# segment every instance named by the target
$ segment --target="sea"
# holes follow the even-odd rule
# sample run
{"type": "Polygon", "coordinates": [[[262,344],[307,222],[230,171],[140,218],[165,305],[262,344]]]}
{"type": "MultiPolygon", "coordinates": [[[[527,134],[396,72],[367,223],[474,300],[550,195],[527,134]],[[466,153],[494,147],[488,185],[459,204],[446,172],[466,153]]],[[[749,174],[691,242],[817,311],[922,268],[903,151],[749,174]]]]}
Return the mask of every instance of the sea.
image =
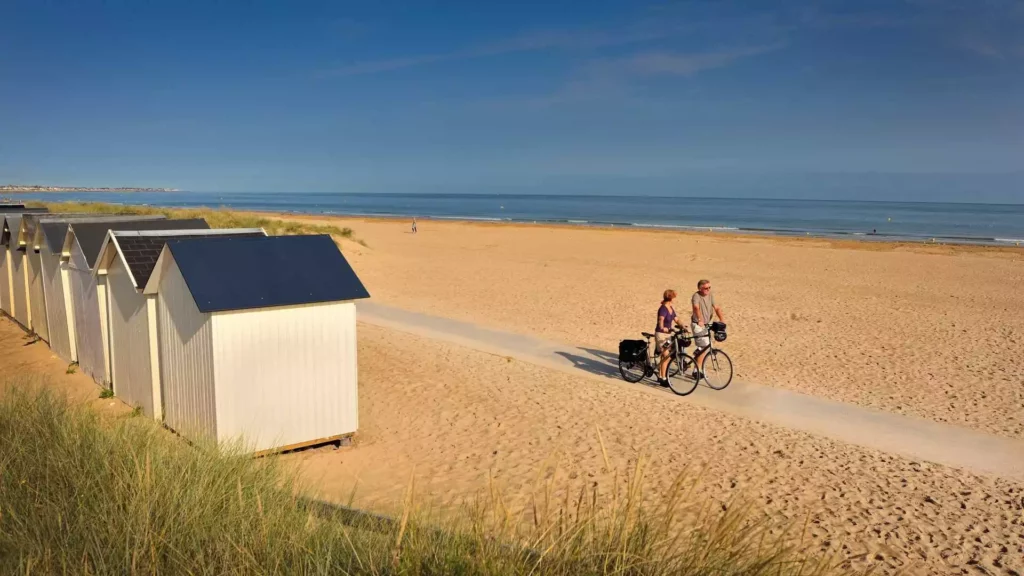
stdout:
{"type": "Polygon", "coordinates": [[[664,197],[628,195],[442,194],[378,194],[279,192],[73,192],[12,195],[15,200],[87,201],[171,207],[214,207],[292,213],[499,222],[635,228],[717,231],[757,234],[851,238],[866,240],[1024,246],[1024,205],[951,203],[664,197]]]}

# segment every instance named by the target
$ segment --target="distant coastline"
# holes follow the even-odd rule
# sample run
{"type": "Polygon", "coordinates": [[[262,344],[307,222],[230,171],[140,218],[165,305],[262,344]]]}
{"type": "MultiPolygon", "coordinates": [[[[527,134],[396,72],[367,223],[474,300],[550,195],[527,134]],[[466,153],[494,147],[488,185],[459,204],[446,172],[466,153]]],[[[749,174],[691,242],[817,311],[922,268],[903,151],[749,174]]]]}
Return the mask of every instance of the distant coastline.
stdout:
{"type": "Polygon", "coordinates": [[[173,188],[131,187],[78,187],[56,186],[33,185],[11,184],[0,185],[0,193],[34,193],[57,192],[154,192],[177,192],[180,190],[173,188]]]}

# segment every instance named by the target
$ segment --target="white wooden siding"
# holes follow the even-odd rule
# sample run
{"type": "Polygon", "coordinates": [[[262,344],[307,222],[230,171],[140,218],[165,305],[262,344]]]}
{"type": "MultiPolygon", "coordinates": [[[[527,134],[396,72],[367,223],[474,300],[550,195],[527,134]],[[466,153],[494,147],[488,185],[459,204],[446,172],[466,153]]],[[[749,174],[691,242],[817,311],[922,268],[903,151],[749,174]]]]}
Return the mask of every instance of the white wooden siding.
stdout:
{"type": "Polygon", "coordinates": [[[0,310],[6,313],[10,314],[11,310],[10,304],[11,300],[11,273],[9,267],[8,251],[5,246],[0,246],[0,310]]]}
{"type": "Polygon", "coordinates": [[[61,284],[64,292],[64,302],[71,353],[71,361],[78,362],[77,341],[76,325],[74,315],[73,297],[71,286],[69,262],[61,256],[60,269],[61,284]]]}
{"type": "Polygon", "coordinates": [[[12,295],[12,308],[13,316],[26,330],[29,326],[29,310],[26,289],[26,285],[24,265],[25,253],[19,250],[11,250],[10,255],[12,262],[11,268],[13,280],[12,295]]]}
{"type": "Polygon", "coordinates": [[[217,430],[214,379],[214,360],[210,316],[199,311],[177,266],[170,260],[160,282],[157,304],[161,381],[163,389],[163,402],[164,422],[185,437],[217,439],[217,430]]]}
{"type": "Polygon", "coordinates": [[[96,382],[104,384],[105,368],[96,281],[90,270],[80,246],[75,241],[67,267],[69,273],[75,329],[75,337],[79,365],[82,371],[92,377],[96,382]]]}
{"type": "Polygon", "coordinates": [[[49,343],[50,339],[48,329],[48,324],[40,255],[30,245],[26,256],[29,281],[29,300],[31,308],[32,331],[36,333],[43,341],[49,343]]]}
{"type": "Polygon", "coordinates": [[[47,325],[50,339],[49,343],[51,350],[64,360],[68,362],[75,361],[72,352],[70,331],[68,319],[67,303],[65,299],[65,292],[61,270],[60,254],[51,253],[48,246],[44,243],[39,253],[42,270],[43,287],[46,305],[46,311],[47,325]]]}
{"type": "Polygon", "coordinates": [[[346,302],[216,313],[212,315],[215,368],[218,440],[225,441],[240,438],[255,450],[265,450],[353,432],[358,428],[356,345],[356,314],[354,304],[346,302]]]}
{"type": "Polygon", "coordinates": [[[146,303],[146,297],[136,291],[121,258],[117,257],[110,269],[106,280],[111,299],[108,323],[110,335],[111,372],[114,394],[130,405],[139,406],[147,416],[153,417],[152,379],[150,365],[149,327],[146,303]]]}

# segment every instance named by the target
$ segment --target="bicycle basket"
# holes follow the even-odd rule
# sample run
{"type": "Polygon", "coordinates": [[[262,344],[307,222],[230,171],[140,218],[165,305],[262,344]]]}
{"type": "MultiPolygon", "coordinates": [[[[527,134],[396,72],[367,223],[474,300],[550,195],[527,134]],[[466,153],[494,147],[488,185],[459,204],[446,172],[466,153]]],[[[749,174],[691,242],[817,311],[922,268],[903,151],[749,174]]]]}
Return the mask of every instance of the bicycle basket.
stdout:
{"type": "Polygon", "coordinates": [[[624,340],[619,342],[619,361],[641,361],[645,359],[647,354],[647,349],[648,343],[644,340],[624,340]]]}
{"type": "Polygon", "coordinates": [[[727,327],[725,323],[716,321],[711,323],[710,328],[713,332],[725,332],[727,327]]]}

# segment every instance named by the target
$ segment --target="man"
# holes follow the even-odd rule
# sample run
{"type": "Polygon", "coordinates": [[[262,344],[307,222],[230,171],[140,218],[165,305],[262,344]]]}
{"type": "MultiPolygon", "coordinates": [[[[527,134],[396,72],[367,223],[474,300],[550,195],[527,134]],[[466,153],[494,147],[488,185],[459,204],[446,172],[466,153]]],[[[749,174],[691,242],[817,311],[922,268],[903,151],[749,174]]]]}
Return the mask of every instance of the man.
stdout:
{"type": "MultiPolygon", "coordinates": [[[[712,322],[712,313],[717,314],[718,319],[724,323],[724,317],[720,307],[716,304],[712,294],[710,281],[706,279],[700,279],[697,285],[697,292],[693,294],[691,301],[692,305],[692,314],[691,318],[693,335],[698,349],[707,347],[710,343],[710,334],[706,326],[712,322]]],[[[695,380],[704,376],[699,370],[704,357],[707,352],[705,348],[696,358],[693,376],[695,380]]]]}

